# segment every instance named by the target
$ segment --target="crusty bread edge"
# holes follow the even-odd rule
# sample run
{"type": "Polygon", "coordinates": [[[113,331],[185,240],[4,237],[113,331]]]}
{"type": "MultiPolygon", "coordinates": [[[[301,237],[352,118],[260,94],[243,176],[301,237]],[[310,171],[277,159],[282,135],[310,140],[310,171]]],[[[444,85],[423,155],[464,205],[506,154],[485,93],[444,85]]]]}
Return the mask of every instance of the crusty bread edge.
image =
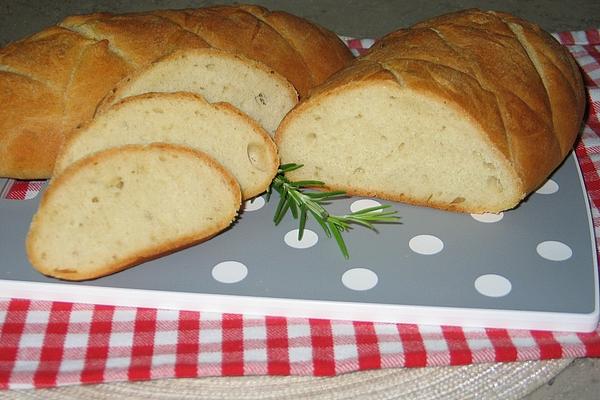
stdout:
{"type": "Polygon", "coordinates": [[[47,276],[72,281],[79,281],[93,279],[119,272],[149,260],[158,258],[174,252],[200,243],[213,237],[228,227],[235,219],[241,204],[241,193],[239,185],[229,172],[211,157],[205,153],[183,146],[161,143],[155,143],[147,145],[129,145],[112,148],[96,153],[75,162],[65,169],[62,174],[52,178],[46,190],[41,197],[39,208],[43,207],[54,194],[57,186],[73,177],[79,170],[87,165],[117,153],[129,151],[138,151],[143,148],[154,148],[169,149],[177,152],[190,154],[200,159],[207,165],[216,170],[224,178],[235,197],[236,207],[228,222],[222,222],[212,229],[200,231],[196,234],[174,240],[167,244],[155,247],[150,251],[142,251],[125,259],[98,269],[92,273],[88,273],[68,272],[60,272],[60,268],[53,267],[49,268],[41,265],[33,250],[35,230],[39,218],[37,213],[33,216],[25,243],[27,257],[34,268],[39,272],[47,276]]]}
{"type": "Polygon", "coordinates": [[[209,103],[214,107],[238,116],[246,121],[259,135],[265,145],[267,146],[271,161],[269,164],[269,172],[265,181],[261,183],[262,190],[256,190],[253,192],[246,193],[243,197],[245,200],[250,199],[264,192],[269,186],[277,173],[280,163],[279,152],[274,140],[260,124],[236,107],[229,103],[225,102],[218,102],[214,103],[209,103]]]}

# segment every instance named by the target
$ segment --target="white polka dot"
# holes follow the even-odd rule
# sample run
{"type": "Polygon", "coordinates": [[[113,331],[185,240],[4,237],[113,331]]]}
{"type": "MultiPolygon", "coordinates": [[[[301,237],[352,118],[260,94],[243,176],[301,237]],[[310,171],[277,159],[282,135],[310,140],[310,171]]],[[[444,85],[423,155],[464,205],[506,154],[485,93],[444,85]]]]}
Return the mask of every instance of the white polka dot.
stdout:
{"type": "Polygon", "coordinates": [[[247,277],[248,271],[247,267],[243,264],[239,262],[235,261],[224,261],[214,266],[212,270],[212,275],[215,280],[222,283],[236,283],[241,281],[247,277]]]}
{"type": "Polygon", "coordinates": [[[491,297],[501,297],[505,296],[510,293],[512,289],[512,285],[510,281],[506,278],[502,276],[494,274],[487,274],[478,277],[475,281],[474,285],[477,291],[483,295],[491,297]]]}
{"type": "Polygon", "coordinates": [[[381,206],[381,203],[371,199],[361,199],[355,201],[351,204],[350,209],[353,212],[361,211],[361,210],[373,207],[376,207],[381,206]]]}
{"type": "Polygon", "coordinates": [[[559,189],[559,187],[558,183],[551,179],[549,179],[545,184],[536,191],[536,193],[545,195],[557,193],[559,189]]]}
{"type": "Polygon", "coordinates": [[[304,229],[302,240],[298,240],[298,229],[293,229],[295,230],[290,231],[284,236],[284,240],[287,245],[293,248],[301,249],[305,249],[314,246],[318,241],[318,235],[313,231],[308,229],[304,229]]]}
{"type": "Polygon", "coordinates": [[[499,221],[503,219],[504,214],[501,212],[497,214],[492,213],[472,214],[471,213],[472,218],[480,222],[485,223],[494,223],[499,221]]]}
{"type": "Polygon", "coordinates": [[[345,272],[342,277],[342,282],[347,288],[358,291],[363,291],[371,289],[377,285],[378,281],[378,276],[372,271],[368,269],[364,268],[354,268],[345,272]]]}
{"type": "Polygon", "coordinates": [[[425,255],[431,255],[441,252],[444,246],[444,244],[440,239],[435,236],[429,235],[419,235],[412,238],[409,242],[409,246],[411,250],[417,253],[425,255]]]}
{"type": "Polygon", "coordinates": [[[570,247],[563,243],[558,241],[545,241],[538,244],[536,248],[537,253],[542,257],[549,260],[554,261],[563,261],[569,259],[572,255],[572,251],[570,247]]]}
{"type": "Polygon", "coordinates": [[[265,205],[265,201],[263,197],[259,195],[259,197],[245,201],[244,206],[244,211],[255,211],[260,209],[265,205]]]}

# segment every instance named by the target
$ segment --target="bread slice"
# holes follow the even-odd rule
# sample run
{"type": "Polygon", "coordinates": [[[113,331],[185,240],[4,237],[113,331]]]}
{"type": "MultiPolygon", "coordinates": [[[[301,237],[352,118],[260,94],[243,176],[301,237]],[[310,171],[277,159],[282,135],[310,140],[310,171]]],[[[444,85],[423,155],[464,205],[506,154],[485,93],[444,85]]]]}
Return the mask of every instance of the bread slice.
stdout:
{"type": "Polygon", "coordinates": [[[368,53],[334,76],[286,116],[275,135],[282,163],[299,163],[305,166],[289,174],[290,179],[315,179],[324,181],[331,189],[345,190],[350,194],[366,195],[414,204],[471,213],[496,212],[512,208],[541,185],[571,150],[581,124],[585,106],[582,79],[570,55],[550,35],[531,24],[505,14],[469,10],[440,17],[390,34],[378,41],[368,53]]]}
{"type": "Polygon", "coordinates": [[[99,105],[98,112],[102,112],[111,105],[126,97],[151,92],[176,92],[181,91],[197,93],[210,102],[227,102],[233,105],[254,119],[270,133],[274,133],[281,120],[289,110],[293,108],[298,100],[297,92],[291,84],[281,75],[261,63],[242,56],[211,48],[179,50],[169,55],[121,81],[99,105]]]}
{"type": "Polygon", "coordinates": [[[270,136],[257,123],[228,103],[220,103],[210,104],[198,95],[185,92],[175,93],[151,93],[125,98],[94,118],[91,122],[76,130],[63,145],[56,162],[54,174],[58,175],[70,164],[93,153],[107,148],[121,146],[127,144],[148,144],[154,142],[162,142],[182,145],[205,152],[224,166],[237,180],[241,187],[243,198],[249,199],[265,191],[276,174],[279,162],[276,146],[270,136]]]}
{"type": "Polygon", "coordinates": [[[106,150],[80,160],[52,179],[33,218],[26,240],[27,255],[34,268],[46,275],[67,280],[82,280],[98,278],[124,269],[169,252],[206,240],[229,226],[234,219],[241,203],[240,189],[234,178],[215,161],[204,153],[184,147],[167,144],[131,145],[106,150]]]}

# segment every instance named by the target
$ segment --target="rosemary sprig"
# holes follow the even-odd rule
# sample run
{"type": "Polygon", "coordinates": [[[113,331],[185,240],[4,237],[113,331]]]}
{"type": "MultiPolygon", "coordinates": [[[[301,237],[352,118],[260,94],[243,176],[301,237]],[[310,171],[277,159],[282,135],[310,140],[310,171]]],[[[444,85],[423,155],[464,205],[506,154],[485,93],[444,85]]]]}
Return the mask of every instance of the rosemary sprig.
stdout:
{"type": "Polygon", "coordinates": [[[366,227],[375,230],[373,224],[381,222],[397,222],[399,218],[394,210],[385,211],[391,206],[385,205],[368,208],[348,214],[340,215],[331,215],[324,207],[329,201],[345,195],[344,191],[332,191],[308,192],[303,190],[307,188],[323,187],[325,183],[317,180],[291,181],[285,177],[285,173],[301,168],[302,165],[292,163],[281,165],[267,192],[267,201],[269,201],[272,191],[276,191],[281,195],[273,219],[275,226],[279,224],[289,210],[294,218],[299,220],[299,227],[298,240],[302,239],[308,215],[310,214],[322,228],[328,237],[333,237],[345,258],[349,258],[349,253],[342,236],[342,232],[351,230],[351,224],[355,223],[366,227]]]}

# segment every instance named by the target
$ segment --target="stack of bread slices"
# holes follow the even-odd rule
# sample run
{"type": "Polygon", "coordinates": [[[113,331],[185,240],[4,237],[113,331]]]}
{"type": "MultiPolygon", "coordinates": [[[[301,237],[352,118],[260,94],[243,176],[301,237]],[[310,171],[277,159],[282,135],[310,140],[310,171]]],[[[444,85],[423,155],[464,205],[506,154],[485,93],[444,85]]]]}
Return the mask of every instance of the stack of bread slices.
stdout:
{"type": "MultiPolygon", "coordinates": [[[[98,278],[138,264],[144,261],[203,241],[226,229],[235,219],[244,202],[264,192],[269,186],[279,167],[278,153],[272,137],[281,120],[310,89],[352,59],[351,53],[337,36],[300,18],[251,6],[231,6],[196,10],[164,11],[121,16],[106,14],[70,17],[59,25],[92,41],[108,37],[113,52],[133,68],[99,100],[93,118],[77,122],[75,128],[66,133],[54,158],[51,178],[32,221],[26,243],[27,254],[32,265],[43,274],[66,280],[82,280],[98,278]],[[171,51],[158,51],[166,54],[155,59],[149,56],[155,49],[144,49],[137,39],[148,40],[151,33],[172,33],[171,51]],[[304,40],[328,50],[328,56],[314,57],[315,48],[305,45],[304,40]],[[264,49],[267,41],[273,49],[264,49]]],[[[102,85],[102,76],[91,76],[87,84],[102,85]]],[[[64,39],[49,39],[54,46],[66,46],[64,39]]],[[[38,44],[38,37],[32,37],[23,47],[38,44]]],[[[4,168],[13,168],[9,160],[5,160],[4,168]]],[[[0,54],[0,62],[11,59],[0,54]]]]}
{"type": "Polygon", "coordinates": [[[279,161],[275,144],[264,128],[229,103],[210,103],[197,94],[189,92],[149,92],[125,98],[108,107],[70,135],[58,155],[53,176],[32,222],[27,241],[27,250],[31,262],[43,274],[70,280],[91,279],[118,271],[155,256],[205,240],[229,226],[236,216],[243,200],[249,199],[265,191],[277,171],[279,161]]]}

